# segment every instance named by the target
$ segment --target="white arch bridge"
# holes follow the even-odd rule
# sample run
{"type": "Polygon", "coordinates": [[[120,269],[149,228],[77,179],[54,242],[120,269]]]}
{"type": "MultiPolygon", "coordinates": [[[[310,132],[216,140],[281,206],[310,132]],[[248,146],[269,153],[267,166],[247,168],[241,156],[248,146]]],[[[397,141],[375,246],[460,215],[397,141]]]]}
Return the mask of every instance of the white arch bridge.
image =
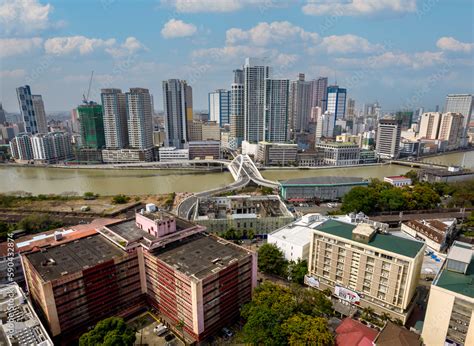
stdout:
{"type": "Polygon", "coordinates": [[[273,188],[279,188],[279,183],[263,178],[258,169],[250,157],[245,154],[239,154],[226,166],[234,178],[235,182],[229,185],[197,193],[185,199],[178,205],[177,210],[178,216],[189,220],[192,211],[199,197],[205,197],[242,188],[252,182],[258,185],[273,188]]]}

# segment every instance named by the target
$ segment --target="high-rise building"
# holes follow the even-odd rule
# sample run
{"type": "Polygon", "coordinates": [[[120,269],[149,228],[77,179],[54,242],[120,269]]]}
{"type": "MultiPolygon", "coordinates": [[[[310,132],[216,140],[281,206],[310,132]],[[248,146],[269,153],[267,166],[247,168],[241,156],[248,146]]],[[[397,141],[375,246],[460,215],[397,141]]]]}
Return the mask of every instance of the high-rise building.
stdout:
{"type": "Polygon", "coordinates": [[[6,124],[7,120],[6,122],[6,114],[5,109],[4,111],[1,101],[0,103],[0,125],[2,125],[6,124]]]}
{"type": "Polygon", "coordinates": [[[390,119],[381,119],[378,124],[376,138],[376,152],[378,157],[388,159],[394,159],[398,158],[399,154],[400,143],[401,135],[401,125],[398,120],[390,119]]]}
{"type": "Polygon", "coordinates": [[[413,122],[413,111],[399,111],[395,113],[395,119],[400,121],[402,130],[406,130],[410,129],[413,122]]]}
{"type": "Polygon", "coordinates": [[[121,149],[128,146],[128,136],[127,115],[125,94],[119,89],[109,88],[101,90],[101,96],[103,111],[105,141],[107,149],[121,149]]]}
{"type": "Polygon", "coordinates": [[[234,73],[234,80],[231,86],[231,91],[230,122],[230,137],[232,137],[234,142],[236,142],[237,146],[240,146],[242,141],[244,137],[244,74],[242,69],[237,69],[233,71],[234,73]]]}
{"type": "Polygon", "coordinates": [[[25,131],[32,134],[41,133],[47,133],[47,127],[43,101],[40,95],[32,95],[31,92],[30,86],[26,85],[26,86],[16,88],[20,111],[22,116],[22,120],[25,125],[25,131]]]}
{"type": "Polygon", "coordinates": [[[305,74],[299,73],[298,80],[290,82],[288,119],[290,136],[293,140],[295,133],[299,133],[307,131],[309,122],[310,120],[312,104],[312,82],[305,81],[305,74]]]}
{"type": "Polygon", "coordinates": [[[440,123],[440,128],[439,132],[438,139],[443,140],[448,142],[448,149],[450,150],[455,149],[459,147],[461,138],[463,133],[463,122],[464,118],[461,113],[457,113],[447,112],[442,115],[440,123]]]}
{"type": "Polygon", "coordinates": [[[468,140],[468,134],[467,136],[468,128],[468,124],[471,122],[473,110],[473,100],[474,96],[471,94],[450,94],[446,96],[445,112],[461,113],[463,116],[463,128],[462,137],[459,144],[463,147],[467,146],[468,140]]]}
{"type": "Polygon", "coordinates": [[[312,87],[312,107],[320,107],[323,111],[326,110],[327,98],[328,77],[319,77],[318,79],[314,80],[311,81],[312,87]]]}
{"type": "Polygon", "coordinates": [[[31,137],[31,142],[34,160],[44,163],[54,163],[72,158],[73,154],[70,135],[65,132],[51,132],[46,134],[40,133],[36,134],[31,137]]]}
{"type": "Polygon", "coordinates": [[[264,85],[265,85],[264,106],[265,141],[279,143],[283,143],[287,141],[288,111],[288,102],[289,80],[285,79],[266,79],[264,85]]]}
{"type": "Polygon", "coordinates": [[[355,100],[351,98],[349,98],[347,99],[346,112],[346,117],[350,119],[354,118],[356,114],[355,113],[355,100]]]}
{"type": "Polygon", "coordinates": [[[222,127],[226,124],[230,124],[230,118],[231,96],[231,91],[223,89],[219,89],[215,91],[208,94],[209,120],[216,122],[222,127]]]}
{"type": "Polygon", "coordinates": [[[419,138],[424,139],[437,139],[438,137],[440,125],[441,117],[441,113],[437,112],[429,112],[427,113],[423,113],[419,119],[419,138]]]}
{"type": "Polygon", "coordinates": [[[422,331],[422,336],[424,344],[429,345],[474,345],[474,289],[473,285],[474,275],[474,253],[471,244],[455,241],[449,251],[447,258],[438,274],[433,281],[430,290],[428,303],[422,331]]]}
{"type": "Polygon", "coordinates": [[[255,143],[264,140],[265,136],[265,112],[264,108],[265,90],[265,79],[270,78],[270,67],[265,64],[264,61],[254,58],[246,58],[244,69],[244,140],[255,143]]]}
{"type": "Polygon", "coordinates": [[[32,102],[37,124],[38,132],[39,133],[47,133],[48,131],[46,116],[44,105],[44,103],[41,95],[32,95],[32,102]]]}
{"type": "Polygon", "coordinates": [[[163,99],[165,122],[165,127],[167,134],[167,146],[175,147],[180,149],[184,148],[184,144],[189,141],[190,135],[190,125],[193,119],[192,108],[192,89],[185,80],[170,79],[163,82],[163,99]]]}
{"type": "Polygon", "coordinates": [[[334,113],[331,113],[327,111],[323,114],[319,114],[319,115],[316,121],[315,140],[316,142],[320,142],[322,138],[333,138],[334,136],[335,118],[334,113]]]}
{"type": "Polygon", "coordinates": [[[148,89],[142,88],[132,88],[126,94],[127,123],[128,127],[129,147],[136,149],[145,150],[153,147],[153,125],[151,96],[148,89]]]}
{"type": "Polygon", "coordinates": [[[345,119],[346,97],[346,89],[340,88],[336,85],[327,87],[327,101],[326,110],[335,115],[335,119],[345,119]]]}
{"type": "Polygon", "coordinates": [[[84,104],[77,107],[78,120],[80,125],[81,147],[85,148],[96,149],[100,149],[105,146],[105,142],[104,123],[102,110],[102,106],[95,103],[87,103],[89,104],[84,104]]]}
{"type": "Polygon", "coordinates": [[[11,140],[10,144],[10,148],[13,158],[17,160],[29,160],[33,159],[33,151],[31,141],[31,137],[29,133],[20,133],[11,140]]]}

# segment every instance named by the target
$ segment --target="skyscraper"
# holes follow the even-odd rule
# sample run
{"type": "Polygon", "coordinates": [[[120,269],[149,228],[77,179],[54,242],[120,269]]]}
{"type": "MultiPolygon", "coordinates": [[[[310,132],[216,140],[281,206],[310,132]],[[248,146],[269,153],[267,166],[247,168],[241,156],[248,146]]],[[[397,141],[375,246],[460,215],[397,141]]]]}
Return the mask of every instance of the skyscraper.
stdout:
{"type": "Polygon", "coordinates": [[[401,135],[401,125],[400,121],[393,119],[380,119],[378,124],[376,138],[376,152],[378,157],[388,159],[394,159],[398,158],[399,152],[400,143],[401,135]]]}
{"type": "Polygon", "coordinates": [[[355,100],[351,98],[348,98],[347,100],[346,113],[346,117],[351,119],[355,117],[355,100]]]}
{"type": "Polygon", "coordinates": [[[4,111],[1,101],[0,103],[0,124],[5,124],[6,122],[6,116],[5,109],[4,111]]]}
{"type": "Polygon", "coordinates": [[[105,141],[107,149],[121,149],[128,146],[128,135],[127,116],[125,94],[122,93],[121,89],[110,88],[101,90],[101,96],[103,111],[105,141]]]}
{"type": "Polygon", "coordinates": [[[327,106],[326,110],[334,114],[336,119],[345,119],[346,97],[346,89],[340,88],[336,85],[327,87],[327,106]]]}
{"type": "Polygon", "coordinates": [[[305,81],[305,74],[299,73],[298,80],[290,82],[289,101],[289,109],[288,113],[289,121],[289,131],[292,139],[294,138],[294,134],[297,133],[303,132],[308,129],[308,124],[311,116],[312,96],[312,82],[305,81]]]}
{"type": "Polygon", "coordinates": [[[244,137],[244,74],[242,69],[237,69],[233,71],[234,73],[234,80],[231,86],[231,95],[230,118],[230,135],[233,139],[238,147],[240,146],[242,141],[244,137]]]}
{"type": "Polygon", "coordinates": [[[105,145],[104,121],[103,118],[102,106],[92,102],[90,103],[81,105],[77,107],[77,111],[79,123],[80,132],[81,136],[81,146],[84,148],[98,149],[102,149],[105,145]]]}
{"type": "Polygon", "coordinates": [[[319,77],[318,79],[314,80],[311,81],[312,87],[312,107],[321,107],[322,111],[326,110],[327,94],[328,78],[326,77],[319,77]]]}
{"type": "Polygon", "coordinates": [[[473,94],[450,94],[446,96],[445,112],[461,113],[464,116],[462,125],[463,129],[461,137],[460,144],[463,147],[467,146],[468,140],[468,134],[467,136],[468,128],[468,124],[471,122],[473,110],[473,94]]]}
{"type": "Polygon", "coordinates": [[[322,114],[318,114],[316,122],[315,139],[316,143],[320,143],[323,138],[330,138],[334,137],[335,117],[333,113],[327,111],[322,114]]]}
{"type": "Polygon", "coordinates": [[[440,123],[438,139],[448,141],[448,150],[457,149],[460,144],[463,131],[463,122],[464,118],[461,113],[456,113],[448,112],[442,114],[440,123]]]}
{"type": "Polygon", "coordinates": [[[270,78],[270,67],[260,60],[255,58],[246,58],[244,69],[244,140],[251,142],[258,142],[264,140],[265,136],[264,102],[265,94],[265,79],[270,78]]]}
{"type": "Polygon", "coordinates": [[[190,135],[189,131],[192,120],[192,89],[184,80],[170,79],[167,81],[163,81],[163,99],[165,122],[165,126],[167,134],[167,146],[175,147],[180,149],[184,148],[184,144],[189,141],[190,135]]]}
{"type": "Polygon", "coordinates": [[[219,89],[215,91],[208,94],[208,98],[209,120],[217,122],[221,127],[226,124],[230,124],[230,117],[231,91],[223,89],[219,89]]]}
{"type": "Polygon", "coordinates": [[[287,142],[288,111],[289,80],[285,79],[269,79],[269,78],[265,80],[264,111],[265,137],[264,135],[264,140],[269,142],[282,143],[287,142]]]}
{"type": "Polygon", "coordinates": [[[41,132],[46,133],[47,131],[47,127],[43,101],[40,95],[32,95],[31,92],[30,86],[26,85],[26,86],[16,88],[20,111],[22,116],[22,120],[25,125],[25,131],[29,133],[34,134],[41,132]]]}
{"type": "Polygon", "coordinates": [[[437,112],[430,112],[422,114],[419,120],[419,138],[428,139],[437,139],[440,127],[441,113],[437,112]]]}
{"type": "Polygon", "coordinates": [[[151,97],[148,89],[142,88],[131,88],[129,92],[126,93],[127,123],[128,127],[129,145],[131,148],[145,150],[153,147],[153,129],[152,108],[151,97]]]}

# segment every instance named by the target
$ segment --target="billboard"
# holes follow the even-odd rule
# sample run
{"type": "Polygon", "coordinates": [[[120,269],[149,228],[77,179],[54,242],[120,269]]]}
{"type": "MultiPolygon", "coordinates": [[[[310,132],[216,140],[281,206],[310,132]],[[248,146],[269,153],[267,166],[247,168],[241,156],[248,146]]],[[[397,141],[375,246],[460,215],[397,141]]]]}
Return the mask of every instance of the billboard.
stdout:
{"type": "Polygon", "coordinates": [[[304,284],[305,284],[311,287],[319,288],[320,286],[319,280],[317,278],[307,275],[305,275],[304,278],[304,284]]]}
{"type": "Polygon", "coordinates": [[[339,286],[335,286],[335,292],[334,290],[335,295],[342,299],[354,304],[359,304],[360,300],[360,298],[359,294],[353,291],[343,287],[339,286]]]}

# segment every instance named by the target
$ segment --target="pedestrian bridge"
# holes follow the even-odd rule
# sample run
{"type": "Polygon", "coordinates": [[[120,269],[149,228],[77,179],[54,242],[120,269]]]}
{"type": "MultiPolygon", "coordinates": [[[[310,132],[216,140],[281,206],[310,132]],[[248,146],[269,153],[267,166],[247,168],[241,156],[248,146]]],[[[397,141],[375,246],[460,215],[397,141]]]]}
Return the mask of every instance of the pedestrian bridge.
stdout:
{"type": "Polygon", "coordinates": [[[228,164],[227,168],[231,173],[235,181],[239,181],[247,177],[251,181],[252,181],[258,185],[264,186],[272,188],[278,188],[279,184],[273,181],[265,179],[261,174],[250,157],[246,154],[239,154],[228,164]]]}

